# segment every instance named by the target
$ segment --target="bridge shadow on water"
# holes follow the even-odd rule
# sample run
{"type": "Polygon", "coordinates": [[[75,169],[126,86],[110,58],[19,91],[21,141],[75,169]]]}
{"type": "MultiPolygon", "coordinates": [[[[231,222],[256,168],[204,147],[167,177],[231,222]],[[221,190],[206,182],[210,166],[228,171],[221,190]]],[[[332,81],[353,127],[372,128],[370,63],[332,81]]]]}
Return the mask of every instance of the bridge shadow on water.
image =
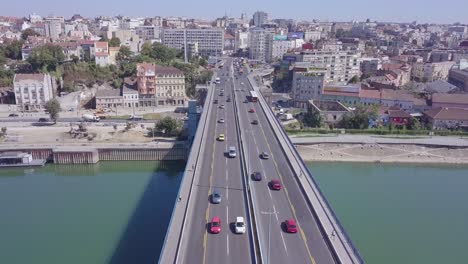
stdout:
{"type": "Polygon", "coordinates": [[[170,161],[172,162],[158,164],[153,173],[141,197],[128,221],[127,225],[121,236],[119,241],[114,250],[107,263],[112,264],[137,263],[141,264],[152,263],[156,263],[160,254],[174,205],[182,176],[182,171],[185,166],[185,161],[170,161]]]}

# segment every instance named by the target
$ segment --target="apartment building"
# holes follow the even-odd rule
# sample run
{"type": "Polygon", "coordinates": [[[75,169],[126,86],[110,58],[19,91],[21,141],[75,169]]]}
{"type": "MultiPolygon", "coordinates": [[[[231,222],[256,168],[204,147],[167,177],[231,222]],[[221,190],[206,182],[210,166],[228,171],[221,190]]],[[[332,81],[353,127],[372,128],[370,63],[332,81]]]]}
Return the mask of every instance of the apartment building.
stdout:
{"type": "Polygon", "coordinates": [[[325,68],[327,71],[325,78],[325,83],[333,83],[342,84],[346,83],[355,76],[361,76],[360,68],[361,54],[356,52],[346,51],[304,51],[300,53],[287,54],[283,57],[293,58],[297,62],[303,62],[309,64],[310,67],[321,68],[325,68]]]}
{"type": "Polygon", "coordinates": [[[44,18],[44,28],[45,36],[50,38],[54,40],[58,39],[62,33],[62,25],[64,22],[64,18],[62,17],[48,17],[44,18]]]}
{"type": "Polygon", "coordinates": [[[151,25],[152,26],[148,26],[144,25],[146,26],[139,26],[135,28],[136,32],[136,33],[140,38],[140,39],[144,41],[159,40],[161,37],[161,28],[157,26],[151,25]]]}
{"type": "Polygon", "coordinates": [[[268,62],[272,61],[273,40],[274,36],[274,32],[260,28],[252,28],[249,32],[249,39],[248,43],[249,51],[249,58],[252,60],[256,60],[262,62],[268,62]]]}
{"type": "Polygon", "coordinates": [[[99,41],[94,43],[94,51],[95,61],[96,65],[103,67],[108,65],[110,64],[110,60],[109,51],[108,42],[104,41],[99,41]]]}
{"type": "Polygon", "coordinates": [[[198,43],[198,51],[199,55],[206,56],[221,56],[223,52],[224,44],[224,30],[220,28],[194,29],[178,29],[164,28],[162,35],[162,43],[167,46],[179,50],[183,50],[188,43],[198,43]]]}
{"type": "Polygon", "coordinates": [[[16,103],[22,111],[30,111],[39,110],[43,108],[48,101],[54,97],[55,83],[55,79],[48,74],[15,74],[13,82],[14,84],[14,90],[16,103]]]}
{"type": "Polygon", "coordinates": [[[312,68],[295,68],[293,72],[293,78],[292,85],[291,96],[294,102],[295,107],[298,107],[306,109],[309,100],[314,99],[319,99],[323,91],[324,81],[326,73],[326,69],[312,68]]]}
{"type": "Polygon", "coordinates": [[[417,63],[412,65],[412,70],[411,74],[414,80],[422,82],[431,82],[437,80],[447,80],[448,78],[449,72],[455,63],[450,61],[448,62],[426,63],[417,63]]]}
{"type": "Polygon", "coordinates": [[[186,101],[185,92],[185,77],[183,72],[173,67],[164,67],[149,63],[137,64],[137,85],[139,94],[140,106],[144,107],[149,106],[165,106],[169,105],[173,106],[177,105],[180,106],[184,106],[186,101]]]}
{"type": "Polygon", "coordinates": [[[268,22],[268,13],[262,11],[258,11],[254,13],[253,18],[253,25],[259,27],[264,24],[268,22]]]}

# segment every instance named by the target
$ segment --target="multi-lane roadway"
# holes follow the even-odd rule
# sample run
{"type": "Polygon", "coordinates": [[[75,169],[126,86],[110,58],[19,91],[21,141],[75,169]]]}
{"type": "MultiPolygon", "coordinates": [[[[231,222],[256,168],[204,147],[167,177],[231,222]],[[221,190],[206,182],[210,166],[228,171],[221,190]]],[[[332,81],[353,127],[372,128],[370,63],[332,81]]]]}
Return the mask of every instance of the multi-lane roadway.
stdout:
{"type": "MultiPolygon", "coordinates": [[[[186,229],[189,233],[184,236],[187,240],[183,263],[253,263],[254,259],[249,229],[245,234],[234,234],[234,223],[237,216],[241,216],[248,220],[245,193],[245,182],[241,169],[238,137],[233,105],[234,90],[229,75],[229,68],[227,67],[217,73],[222,82],[216,85],[216,90],[213,98],[219,102],[212,105],[210,112],[210,121],[206,136],[207,140],[203,148],[203,158],[201,166],[201,175],[196,183],[192,194],[195,199],[195,209],[186,229]],[[210,232],[210,222],[214,216],[220,217],[222,230],[218,235],[210,232]],[[217,204],[212,203],[211,198],[214,188],[221,194],[221,202],[217,204]],[[230,159],[227,154],[229,146],[235,146],[238,156],[230,159]],[[219,134],[224,134],[225,141],[218,140],[219,134]],[[218,121],[224,118],[224,124],[218,121]],[[222,89],[224,95],[220,96],[222,89]],[[231,101],[227,102],[229,96],[231,101]]],[[[250,228],[249,221],[246,229],[250,228]]]]}
{"type": "Polygon", "coordinates": [[[330,250],[325,242],[316,220],[303,195],[278,141],[259,103],[249,100],[249,91],[253,90],[245,75],[239,75],[235,81],[236,96],[241,130],[243,134],[244,142],[247,146],[246,157],[249,173],[260,171],[263,177],[261,181],[254,181],[252,177],[249,178],[253,196],[257,221],[257,227],[260,236],[262,255],[266,263],[335,263],[330,250]],[[284,221],[288,219],[294,219],[298,224],[299,232],[295,234],[286,233],[284,221]],[[279,191],[274,191],[268,183],[274,179],[280,180],[283,188],[279,191]],[[260,159],[261,152],[266,152],[270,155],[269,159],[260,159]],[[254,120],[258,120],[258,124],[253,124],[254,120]],[[249,112],[253,108],[254,112],[249,112]]]}

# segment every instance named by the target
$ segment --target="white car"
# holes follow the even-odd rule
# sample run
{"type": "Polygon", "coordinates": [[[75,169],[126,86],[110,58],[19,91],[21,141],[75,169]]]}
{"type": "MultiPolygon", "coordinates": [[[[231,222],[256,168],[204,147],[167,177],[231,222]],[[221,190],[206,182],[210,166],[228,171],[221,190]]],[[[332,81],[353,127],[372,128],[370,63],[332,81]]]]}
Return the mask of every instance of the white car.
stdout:
{"type": "Polygon", "coordinates": [[[225,123],[225,122],[224,118],[222,118],[218,120],[218,123],[225,123]]]}
{"type": "Polygon", "coordinates": [[[235,228],[235,232],[238,234],[244,234],[246,230],[245,222],[243,217],[239,216],[237,218],[236,216],[235,228]]]}

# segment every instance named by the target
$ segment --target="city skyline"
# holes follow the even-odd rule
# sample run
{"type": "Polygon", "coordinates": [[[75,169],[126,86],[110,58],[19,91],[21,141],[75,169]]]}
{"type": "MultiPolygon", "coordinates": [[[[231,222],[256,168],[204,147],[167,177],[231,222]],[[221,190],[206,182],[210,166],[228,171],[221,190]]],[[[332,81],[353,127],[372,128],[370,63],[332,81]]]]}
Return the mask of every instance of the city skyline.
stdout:
{"type": "Polygon", "coordinates": [[[178,6],[167,2],[155,4],[148,3],[144,9],[139,5],[135,5],[119,2],[108,5],[104,2],[96,2],[89,0],[84,0],[77,3],[67,3],[67,5],[57,5],[54,0],[45,0],[40,2],[26,1],[25,5],[16,5],[5,2],[1,16],[17,16],[22,17],[34,13],[42,16],[57,15],[69,17],[76,13],[86,17],[123,15],[128,16],[182,16],[211,19],[225,15],[238,18],[242,13],[246,13],[250,18],[255,11],[260,10],[269,13],[271,18],[292,18],[296,20],[308,20],[317,19],[323,21],[363,21],[369,18],[372,21],[395,22],[408,22],[450,24],[457,22],[468,24],[468,18],[463,12],[468,8],[468,3],[460,0],[447,0],[442,7],[438,2],[396,0],[391,2],[385,3],[366,0],[359,0],[351,3],[332,0],[321,3],[312,3],[304,0],[296,1],[294,6],[286,9],[283,2],[273,3],[262,0],[254,3],[244,0],[237,1],[235,6],[220,5],[217,1],[207,0],[185,3],[183,9],[178,6]],[[461,8],[453,8],[457,6],[461,8]]]}

